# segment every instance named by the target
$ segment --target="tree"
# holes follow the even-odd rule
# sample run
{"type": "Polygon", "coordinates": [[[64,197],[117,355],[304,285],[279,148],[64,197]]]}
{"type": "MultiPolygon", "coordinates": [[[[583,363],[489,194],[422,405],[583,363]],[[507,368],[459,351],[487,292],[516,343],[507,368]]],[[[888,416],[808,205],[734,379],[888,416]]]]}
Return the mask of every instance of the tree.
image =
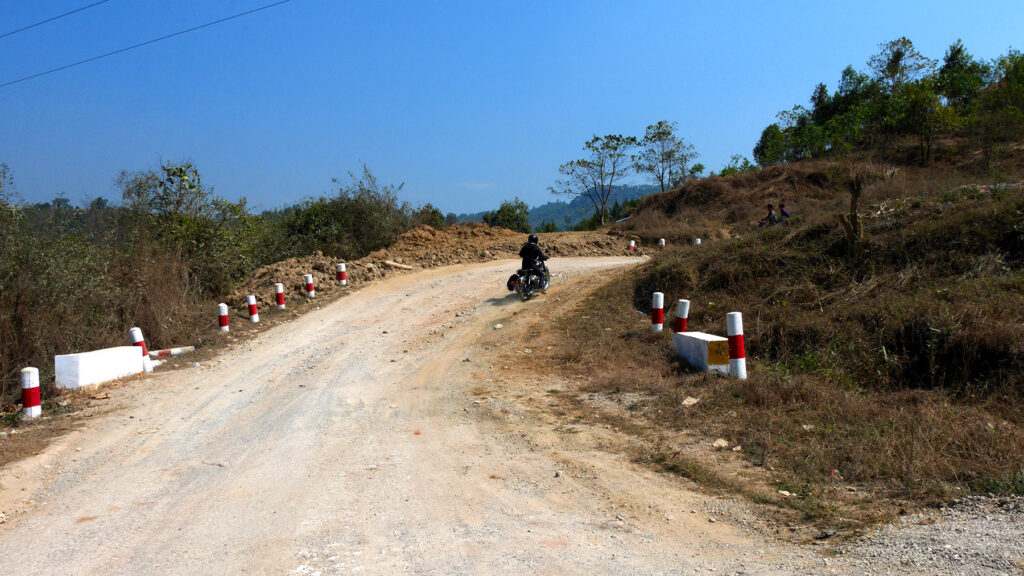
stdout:
{"type": "Polygon", "coordinates": [[[723,177],[753,172],[757,170],[757,166],[749,161],[747,158],[739,154],[735,154],[731,156],[730,161],[727,165],[725,165],[718,175],[723,177]]]}
{"type": "Polygon", "coordinates": [[[954,109],[942,105],[931,81],[926,79],[902,86],[894,98],[900,107],[899,127],[902,131],[916,135],[919,140],[919,146],[922,162],[926,163],[930,158],[933,140],[936,134],[950,129],[959,122],[954,109]]]}
{"type": "Polygon", "coordinates": [[[988,163],[995,159],[998,146],[1005,142],[1018,138],[1024,133],[1024,52],[1010,50],[1008,54],[999,58],[995,64],[996,81],[981,92],[971,106],[969,123],[973,132],[977,136],[988,163]]]}
{"type": "Polygon", "coordinates": [[[484,222],[491,226],[504,228],[520,232],[529,232],[531,228],[529,222],[529,207],[523,202],[516,197],[511,201],[503,201],[499,208],[495,211],[485,213],[483,217],[484,222]]]}
{"type": "Polygon", "coordinates": [[[991,66],[976,60],[968,52],[959,38],[947,50],[937,76],[937,91],[945,99],[948,104],[961,111],[976,97],[987,84],[988,77],[991,73],[991,66]]]}
{"type": "Polygon", "coordinates": [[[787,157],[787,145],[785,136],[777,123],[772,123],[763,130],[760,138],[753,150],[754,159],[760,166],[765,167],[782,163],[786,161],[787,157]]]}
{"type": "Polygon", "coordinates": [[[198,172],[191,162],[175,163],[166,161],[160,168],[160,172],[148,170],[131,173],[122,170],[117,180],[117,184],[122,190],[122,198],[128,207],[139,212],[154,214],[161,217],[181,216],[194,218],[203,214],[209,207],[209,200],[212,190],[203,186],[198,172]]]}
{"type": "Polygon", "coordinates": [[[450,212],[445,215],[444,223],[449,226],[453,225],[457,223],[457,214],[450,212]]]}
{"type": "Polygon", "coordinates": [[[902,85],[916,80],[928,74],[935,68],[936,62],[924,56],[918,52],[911,41],[905,37],[901,37],[895,40],[879,45],[880,52],[870,57],[868,65],[875,73],[875,77],[888,88],[890,94],[896,92],[902,85]]]}
{"type": "Polygon", "coordinates": [[[676,136],[677,123],[663,120],[648,126],[644,137],[640,142],[641,150],[634,158],[634,167],[637,172],[650,174],[654,181],[659,184],[663,193],[670,186],[676,186],[683,183],[688,178],[687,165],[699,156],[692,145],[685,142],[684,138],[676,136]]]}
{"type": "Polygon", "coordinates": [[[606,223],[607,206],[615,181],[625,175],[631,167],[631,153],[640,143],[634,136],[607,135],[602,137],[595,136],[583,146],[588,158],[571,161],[559,167],[560,178],[554,187],[548,188],[552,193],[587,198],[593,203],[596,217],[602,225],[606,223]]]}

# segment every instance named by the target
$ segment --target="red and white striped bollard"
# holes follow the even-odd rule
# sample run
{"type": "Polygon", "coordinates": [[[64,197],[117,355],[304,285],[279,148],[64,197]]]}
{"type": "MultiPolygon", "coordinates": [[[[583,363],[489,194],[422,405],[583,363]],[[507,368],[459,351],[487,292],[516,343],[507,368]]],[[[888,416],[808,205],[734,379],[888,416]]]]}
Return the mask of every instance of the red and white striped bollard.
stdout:
{"type": "Polygon", "coordinates": [[[219,327],[220,331],[224,332],[228,332],[230,330],[229,325],[229,315],[228,306],[224,303],[218,303],[218,319],[219,327]]]}
{"type": "Polygon", "coordinates": [[[635,252],[636,243],[635,240],[630,240],[628,250],[631,253],[635,252]]]}
{"type": "Polygon", "coordinates": [[[345,263],[338,263],[337,268],[337,274],[339,285],[343,286],[347,286],[347,272],[345,263]]]}
{"type": "Polygon", "coordinates": [[[251,322],[255,323],[259,323],[259,317],[256,298],[254,295],[247,295],[247,301],[248,311],[251,322]]]}
{"type": "Polygon", "coordinates": [[[658,244],[659,250],[664,250],[666,246],[666,241],[664,238],[660,238],[658,244]]]}
{"type": "Polygon", "coordinates": [[[286,308],[284,291],[284,287],[282,283],[275,283],[274,287],[275,289],[275,296],[276,304],[278,309],[284,309],[286,308]]]}
{"type": "Polygon", "coordinates": [[[304,277],[306,290],[308,298],[315,298],[315,288],[312,274],[305,274],[304,277]]]}
{"type": "Polygon", "coordinates": [[[29,367],[21,370],[20,379],[22,394],[23,413],[25,417],[34,418],[41,416],[41,399],[40,394],[38,369],[33,367],[29,367]]]}
{"type": "Polygon", "coordinates": [[[687,331],[688,313],[690,306],[690,300],[680,299],[677,304],[676,316],[674,322],[673,331],[676,333],[682,333],[687,331]]]}
{"type": "Polygon", "coordinates": [[[145,342],[143,334],[140,328],[136,327],[130,328],[129,334],[131,341],[133,345],[141,347],[142,351],[142,355],[148,356],[148,349],[145,342]]]}
{"type": "Polygon", "coordinates": [[[652,311],[651,315],[652,327],[652,332],[658,333],[662,331],[664,320],[664,294],[660,292],[654,292],[652,300],[652,311]]]}
{"type": "Polygon", "coordinates": [[[184,347],[178,347],[174,348],[150,351],[149,354],[150,358],[154,359],[164,357],[178,356],[195,350],[195,346],[186,346],[184,347]]]}
{"type": "Polygon", "coordinates": [[[742,316],[740,312],[731,312],[727,314],[727,331],[730,361],[729,359],[729,374],[738,379],[746,379],[747,377],[745,358],[745,351],[742,320],[742,316]]]}

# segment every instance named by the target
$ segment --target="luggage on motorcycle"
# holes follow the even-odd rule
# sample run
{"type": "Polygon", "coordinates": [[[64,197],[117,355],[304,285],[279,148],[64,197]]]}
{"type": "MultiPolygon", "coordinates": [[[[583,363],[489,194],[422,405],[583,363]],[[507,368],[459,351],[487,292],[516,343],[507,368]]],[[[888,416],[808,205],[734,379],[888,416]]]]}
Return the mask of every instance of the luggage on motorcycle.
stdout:
{"type": "Polygon", "coordinates": [[[507,284],[507,288],[510,292],[515,290],[515,285],[518,280],[518,275],[514,274],[509,277],[507,284]]]}

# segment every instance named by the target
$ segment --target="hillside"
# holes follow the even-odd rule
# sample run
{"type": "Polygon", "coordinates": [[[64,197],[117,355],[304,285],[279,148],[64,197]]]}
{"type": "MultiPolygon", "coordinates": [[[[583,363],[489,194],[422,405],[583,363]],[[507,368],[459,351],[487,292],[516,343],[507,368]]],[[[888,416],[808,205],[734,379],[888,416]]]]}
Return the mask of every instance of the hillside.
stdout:
{"type": "Polygon", "coordinates": [[[941,503],[969,493],[1024,494],[1024,206],[1024,170],[1017,155],[995,175],[970,169],[969,159],[926,166],[882,164],[863,159],[801,161],[729,178],[710,178],[646,199],[631,220],[610,226],[609,232],[650,246],[667,237],[670,248],[632,275],[614,281],[587,305],[595,318],[616,318],[610,330],[594,330],[595,321],[564,317],[560,326],[587,336],[569,351],[554,355],[551,362],[571,371],[596,365],[586,391],[635,395],[630,416],[697,438],[723,438],[743,448],[738,457],[766,474],[757,483],[730,471],[729,458],[697,459],[680,444],[637,456],[703,483],[768,500],[812,520],[835,525],[887,517],[903,503],[941,503]],[[726,311],[741,311],[745,320],[749,381],[718,380],[647,359],[665,357],[670,335],[648,336],[647,326],[634,320],[638,311],[647,312],[654,291],[665,293],[667,323],[676,298],[691,299],[689,329],[723,334],[726,311]],[[863,187],[858,210],[864,234],[859,241],[848,235],[837,219],[850,211],[851,191],[859,179],[863,187]],[[757,228],[766,204],[784,202],[793,217],[780,226],[757,228]],[[764,484],[802,495],[798,500],[786,500],[763,490],[764,484]],[[860,500],[858,489],[885,497],[870,506],[860,500]],[[694,408],[679,407],[687,395],[701,400],[694,408]],[[836,490],[833,469],[851,491],[836,490]],[[608,365],[609,353],[620,361],[608,365]]]}

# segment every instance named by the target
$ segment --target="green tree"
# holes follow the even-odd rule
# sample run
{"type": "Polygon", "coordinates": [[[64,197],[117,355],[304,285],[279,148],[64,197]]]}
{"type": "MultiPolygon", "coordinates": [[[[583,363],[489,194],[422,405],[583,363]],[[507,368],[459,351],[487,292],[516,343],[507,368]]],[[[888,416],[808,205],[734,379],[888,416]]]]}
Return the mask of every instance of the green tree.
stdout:
{"type": "Polygon", "coordinates": [[[735,154],[731,156],[729,163],[725,165],[718,175],[722,177],[749,173],[757,171],[757,166],[749,161],[750,160],[739,154],[735,154]]]}
{"type": "Polygon", "coordinates": [[[787,158],[787,149],[788,147],[785,136],[777,123],[772,123],[763,130],[760,138],[753,150],[753,155],[756,162],[763,167],[780,164],[786,162],[787,158]]]}
{"type": "Polygon", "coordinates": [[[453,225],[457,223],[457,214],[450,212],[445,215],[444,223],[449,226],[453,225]]]}
{"type": "Polygon", "coordinates": [[[602,137],[595,136],[583,146],[586,158],[568,162],[559,167],[560,178],[556,181],[556,185],[548,189],[554,194],[561,194],[589,199],[594,207],[594,216],[603,226],[606,222],[608,204],[615,182],[627,174],[632,166],[631,154],[639,145],[637,138],[631,136],[607,135],[602,137]]]}
{"type": "Polygon", "coordinates": [[[999,149],[1004,143],[1021,137],[1024,133],[1024,55],[1019,51],[1010,50],[1008,54],[999,58],[994,65],[996,81],[980,93],[971,106],[969,122],[972,131],[978,139],[988,163],[995,161],[999,149]]]}
{"type": "Polygon", "coordinates": [[[991,71],[991,67],[985,63],[974,59],[964,46],[959,38],[947,50],[937,76],[937,91],[945,99],[948,104],[961,111],[976,97],[987,84],[991,71]]]}
{"type": "Polygon", "coordinates": [[[516,197],[511,201],[503,201],[497,210],[485,213],[483,217],[484,222],[491,226],[504,228],[520,232],[529,232],[531,228],[529,222],[529,207],[523,202],[516,197]]]}
{"type": "Polygon", "coordinates": [[[928,162],[930,158],[934,139],[937,133],[948,131],[958,124],[958,117],[951,107],[943,106],[934,88],[934,83],[929,79],[903,85],[893,99],[900,107],[899,122],[901,131],[917,136],[919,143],[919,150],[922,162],[928,162]]]}
{"type": "Polygon", "coordinates": [[[870,57],[868,65],[875,72],[875,76],[888,90],[890,94],[895,92],[903,85],[921,78],[934,70],[937,61],[928,58],[919,53],[911,41],[905,37],[901,37],[895,40],[879,45],[880,52],[870,57]]]}
{"type": "Polygon", "coordinates": [[[689,144],[681,137],[676,135],[677,123],[663,120],[648,126],[644,137],[640,142],[640,151],[634,158],[634,169],[639,173],[649,174],[655,182],[659,184],[663,193],[668,188],[680,185],[688,178],[687,165],[699,156],[693,145],[689,144]]]}

